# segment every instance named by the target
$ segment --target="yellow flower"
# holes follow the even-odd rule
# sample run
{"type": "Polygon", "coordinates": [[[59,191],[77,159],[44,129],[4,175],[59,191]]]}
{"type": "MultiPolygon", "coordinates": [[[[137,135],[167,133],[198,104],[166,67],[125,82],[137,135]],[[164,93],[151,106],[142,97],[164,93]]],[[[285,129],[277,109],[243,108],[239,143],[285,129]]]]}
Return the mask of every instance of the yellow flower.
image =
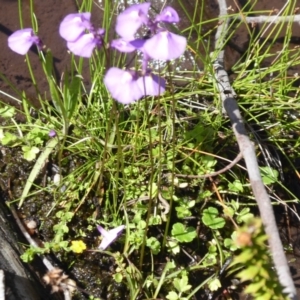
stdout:
{"type": "Polygon", "coordinates": [[[80,241],[71,241],[72,244],[70,248],[74,253],[81,253],[86,249],[86,245],[83,241],[79,240],[80,241]]]}

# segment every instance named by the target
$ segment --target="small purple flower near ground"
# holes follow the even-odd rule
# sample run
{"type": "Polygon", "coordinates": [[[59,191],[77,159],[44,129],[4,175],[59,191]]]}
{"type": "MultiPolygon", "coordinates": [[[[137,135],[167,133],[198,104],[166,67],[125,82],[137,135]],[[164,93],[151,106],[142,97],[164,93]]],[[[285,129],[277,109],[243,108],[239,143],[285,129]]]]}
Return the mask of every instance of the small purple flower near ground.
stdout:
{"type": "Polygon", "coordinates": [[[50,136],[48,137],[52,137],[51,138],[56,136],[56,131],[52,129],[51,129],[48,134],[50,136]]]}
{"type": "Polygon", "coordinates": [[[41,41],[38,36],[35,35],[32,28],[24,28],[26,29],[21,29],[16,31],[11,35],[8,38],[8,45],[11,50],[19,54],[24,55],[29,51],[30,47],[34,44],[38,47],[39,51],[40,49],[41,51],[42,45],[41,41]]]}
{"type": "Polygon", "coordinates": [[[97,228],[98,230],[101,234],[103,238],[98,248],[101,250],[105,250],[107,248],[117,239],[124,229],[125,227],[125,225],[121,225],[108,231],[103,228],[102,226],[98,225],[97,224],[97,228]]]}

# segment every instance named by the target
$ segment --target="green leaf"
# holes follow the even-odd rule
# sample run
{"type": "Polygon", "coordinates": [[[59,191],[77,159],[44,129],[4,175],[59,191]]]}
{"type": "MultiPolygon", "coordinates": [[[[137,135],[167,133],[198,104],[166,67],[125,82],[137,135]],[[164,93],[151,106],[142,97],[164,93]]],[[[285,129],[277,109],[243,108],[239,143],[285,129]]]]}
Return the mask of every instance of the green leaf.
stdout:
{"type": "Polygon", "coordinates": [[[255,254],[253,250],[254,249],[247,248],[246,249],[242,249],[244,250],[239,255],[235,257],[232,264],[244,263],[244,264],[250,260],[252,259],[255,254]]]}
{"type": "Polygon", "coordinates": [[[250,212],[250,208],[246,207],[247,208],[243,208],[238,214],[237,219],[237,223],[247,222],[249,219],[253,218],[253,214],[251,213],[250,212]]]}
{"type": "Polygon", "coordinates": [[[192,215],[191,211],[189,211],[189,209],[185,206],[178,206],[180,207],[176,207],[175,209],[177,213],[177,217],[180,219],[184,218],[189,217],[192,215]]]}
{"type": "Polygon", "coordinates": [[[123,279],[123,275],[121,273],[117,273],[113,275],[114,280],[118,283],[121,283],[123,279]]]}
{"type": "Polygon", "coordinates": [[[45,140],[49,138],[48,135],[49,131],[48,129],[46,130],[45,128],[45,130],[38,127],[34,127],[26,136],[26,140],[34,142],[35,145],[39,145],[43,144],[45,140]]]}
{"type": "Polygon", "coordinates": [[[188,278],[185,274],[184,276],[181,277],[183,278],[176,278],[173,280],[173,284],[175,288],[176,288],[179,293],[183,293],[191,289],[192,286],[188,284],[188,278]]]}
{"type": "Polygon", "coordinates": [[[203,212],[202,220],[205,225],[212,229],[216,229],[223,228],[225,224],[225,222],[224,218],[218,217],[219,213],[217,209],[213,207],[206,208],[203,212]]]}
{"type": "Polygon", "coordinates": [[[2,108],[0,108],[0,116],[3,118],[12,118],[14,116],[15,112],[15,108],[10,106],[6,106],[2,108]]]}
{"type": "Polygon", "coordinates": [[[215,278],[211,280],[208,285],[209,286],[209,290],[212,291],[217,291],[221,286],[220,280],[216,278],[215,278]]]}
{"type": "Polygon", "coordinates": [[[46,76],[50,77],[53,75],[52,71],[53,67],[53,57],[51,51],[47,50],[45,57],[45,62],[43,66],[44,68],[44,70],[46,74],[46,76]]]}
{"type": "Polygon", "coordinates": [[[216,165],[217,161],[214,157],[205,155],[203,155],[202,157],[201,155],[201,160],[204,165],[204,166],[206,170],[210,170],[216,165]]]}
{"type": "Polygon", "coordinates": [[[232,200],[231,200],[230,204],[235,211],[237,211],[239,208],[239,202],[232,200]]]}
{"type": "Polygon", "coordinates": [[[278,181],[278,177],[279,173],[278,171],[270,167],[266,166],[267,167],[260,167],[261,174],[263,182],[263,183],[267,185],[270,184],[274,183],[278,181]]]}
{"type": "Polygon", "coordinates": [[[167,262],[165,266],[165,270],[168,271],[172,269],[176,268],[176,265],[174,261],[172,260],[168,262],[167,262]]]}
{"type": "Polygon", "coordinates": [[[36,155],[40,152],[39,148],[36,147],[24,146],[23,145],[22,150],[24,153],[24,159],[28,160],[26,161],[31,161],[35,159],[36,159],[36,155]]]}
{"type": "Polygon", "coordinates": [[[160,252],[161,248],[160,242],[154,237],[149,237],[151,238],[148,238],[146,243],[147,247],[149,247],[151,250],[153,254],[158,254],[160,252]]]}
{"type": "Polygon", "coordinates": [[[32,185],[35,179],[40,171],[43,167],[45,162],[52,151],[57,144],[58,143],[58,139],[51,139],[47,144],[44,150],[39,157],[34,166],[29,176],[21,196],[18,207],[20,208],[21,207],[23,202],[27,196],[32,185]]]}
{"type": "Polygon", "coordinates": [[[186,243],[190,242],[197,236],[196,231],[197,230],[193,227],[186,227],[181,223],[175,223],[172,228],[171,234],[177,241],[186,243]]]}
{"type": "Polygon", "coordinates": [[[187,204],[189,208],[191,208],[195,206],[196,202],[195,200],[191,200],[190,202],[189,200],[187,204]]]}
{"type": "MultiPolygon", "coordinates": [[[[255,300],[269,300],[274,299],[274,291],[271,291],[271,294],[270,292],[266,292],[260,295],[257,295],[255,298],[255,300]]],[[[287,299],[285,298],[280,298],[280,297],[277,299],[287,299]]]]}
{"type": "Polygon", "coordinates": [[[217,263],[217,258],[216,260],[217,254],[215,253],[211,254],[207,254],[204,258],[202,264],[204,267],[213,266],[217,263]]]}
{"type": "Polygon", "coordinates": [[[138,229],[142,229],[141,230],[145,229],[147,225],[145,221],[144,220],[140,220],[138,223],[138,229]]]}
{"type": "Polygon", "coordinates": [[[259,280],[258,282],[252,283],[252,282],[246,287],[245,292],[246,293],[250,294],[254,294],[256,293],[265,286],[266,283],[265,280],[259,280]]]}
{"type": "Polygon", "coordinates": [[[238,277],[243,281],[251,280],[256,277],[260,270],[261,269],[257,266],[255,265],[247,267],[245,270],[244,270],[238,273],[237,276],[238,277]]]}
{"type": "Polygon", "coordinates": [[[235,212],[235,211],[232,207],[226,206],[228,207],[224,207],[223,211],[226,216],[228,216],[233,217],[235,212]]]}
{"type": "Polygon", "coordinates": [[[179,300],[180,299],[178,294],[172,291],[170,291],[166,297],[167,299],[172,300],[179,300]]]}
{"type": "Polygon", "coordinates": [[[237,247],[234,243],[232,239],[226,238],[224,240],[224,247],[231,250],[232,251],[238,250],[237,249],[237,247]]]}
{"type": "MultiPolygon", "coordinates": [[[[216,132],[212,128],[204,126],[202,122],[200,122],[191,130],[186,132],[186,139],[188,140],[192,140],[192,142],[196,141],[196,144],[199,144],[203,142],[203,141],[207,141],[208,136],[211,140],[215,133],[216,132]]],[[[208,157],[209,159],[213,158],[210,156],[205,156],[208,157]]]]}
{"type": "Polygon", "coordinates": [[[261,266],[259,269],[259,273],[260,277],[262,277],[266,279],[267,280],[271,279],[270,278],[270,273],[265,267],[261,266]]]}
{"type": "Polygon", "coordinates": [[[18,136],[12,134],[8,132],[3,133],[3,130],[0,135],[0,140],[3,146],[8,145],[13,147],[19,144],[20,144],[20,140],[16,137],[18,136]]]}
{"type": "Polygon", "coordinates": [[[63,91],[64,89],[64,107],[67,114],[67,119],[71,119],[81,97],[81,77],[79,76],[70,76],[71,78],[68,77],[66,72],[64,79],[64,86],[63,91]]]}
{"type": "Polygon", "coordinates": [[[180,248],[177,241],[174,240],[171,240],[167,241],[167,243],[168,251],[174,254],[175,255],[179,253],[180,252],[180,248]]]}
{"type": "Polygon", "coordinates": [[[160,215],[155,215],[157,216],[152,215],[151,217],[150,215],[149,224],[150,225],[158,225],[162,224],[162,219],[160,215]]]}
{"type": "Polygon", "coordinates": [[[233,182],[228,184],[228,189],[233,192],[243,192],[243,186],[240,180],[236,180],[233,182]]]}
{"type": "Polygon", "coordinates": [[[30,263],[33,260],[36,253],[32,248],[30,248],[26,250],[21,256],[22,261],[26,263],[30,263]]]}

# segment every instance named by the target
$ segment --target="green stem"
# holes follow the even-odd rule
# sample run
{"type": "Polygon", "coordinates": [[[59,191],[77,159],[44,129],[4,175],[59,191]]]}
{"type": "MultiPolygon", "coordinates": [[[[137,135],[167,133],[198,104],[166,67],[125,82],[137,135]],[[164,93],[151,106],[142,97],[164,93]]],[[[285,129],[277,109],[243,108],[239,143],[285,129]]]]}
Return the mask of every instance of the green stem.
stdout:
{"type": "MultiPolygon", "coordinates": [[[[172,100],[172,125],[173,129],[172,142],[172,150],[173,154],[172,161],[172,176],[171,180],[172,184],[174,182],[175,172],[176,149],[176,144],[177,144],[175,132],[175,126],[176,118],[175,114],[176,108],[176,101],[174,95],[174,87],[173,85],[171,76],[172,72],[170,64],[168,64],[168,68],[169,78],[171,88],[172,100]]],[[[163,238],[162,249],[164,251],[166,245],[168,233],[170,227],[171,217],[173,202],[174,184],[171,185],[170,193],[171,197],[170,196],[169,209],[169,216],[166,223],[165,230],[163,238]]]]}
{"type": "MultiPolygon", "coordinates": [[[[152,201],[153,195],[153,184],[155,169],[153,158],[153,147],[151,131],[151,127],[150,120],[151,114],[149,114],[148,117],[148,124],[149,144],[149,155],[151,166],[151,173],[149,183],[149,197],[150,199],[148,203],[148,207],[146,221],[146,226],[140,253],[140,260],[139,265],[141,271],[142,269],[145,252],[145,248],[147,235],[149,220],[151,215],[151,211],[153,200],[152,201]]],[[[145,104],[145,111],[149,111],[148,99],[146,97],[145,104]]]]}

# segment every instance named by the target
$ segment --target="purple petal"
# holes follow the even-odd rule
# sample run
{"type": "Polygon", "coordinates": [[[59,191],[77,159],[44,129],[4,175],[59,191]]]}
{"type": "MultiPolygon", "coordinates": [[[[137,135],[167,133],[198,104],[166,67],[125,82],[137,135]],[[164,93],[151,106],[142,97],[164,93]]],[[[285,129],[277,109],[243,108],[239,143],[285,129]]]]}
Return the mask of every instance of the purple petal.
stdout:
{"type": "Polygon", "coordinates": [[[180,21],[179,17],[176,11],[171,7],[167,6],[159,15],[158,14],[155,20],[157,22],[161,22],[172,23],[176,23],[180,21]]]}
{"type": "Polygon", "coordinates": [[[172,33],[168,31],[161,31],[146,41],[144,45],[144,49],[151,58],[161,60],[168,60],[175,59],[179,57],[184,53],[186,46],[187,42],[185,37],[172,33]]]}
{"type": "Polygon", "coordinates": [[[146,41],[145,39],[137,39],[130,41],[130,43],[135,49],[143,51],[143,47],[146,41]]]}
{"type": "Polygon", "coordinates": [[[73,42],[80,37],[85,30],[89,30],[92,28],[92,24],[90,22],[91,13],[87,12],[86,13],[82,13],[70,14],[66,16],[60,24],[59,30],[60,36],[66,40],[66,41],[73,42]]]}
{"type": "Polygon", "coordinates": [[[117,237],[121,234],[125,227],[125,225],[121,225],[117,227],[110,230],[109,233],[109,234],[116,235],[117,237]]]}
{"type": "Polygon", "coordinates": [[[116,32],[123,38],[127,40],[129,40],[133,38],[136,32],[142,24],[147,24],[148,20],[147,14],[151,4],[149,3],[141,3],[143,4],[138,4],[130,6],[130,7],[125,10],[117,17],[116,26],[116,32]]]}
{"type": "Polygon", "coordinates": [[[100,28],[96,30],[95,34],[96,34],[100,36],[104,36],[105,32],[106,32],[105,29],[101,28],[100,28]]]}
{"type": "Polygon", "coordinates": [[[136,39],[129,41],[125,40],[121,38],[122,39],[117,39],[112,41],[111,43],[111,47],[116,49],[121,52],[127,53],[132,52],[136,50],[140,50],[143,51],[143,46],[146,40],[144,39],[136,39]]]}
{"type": "Polygon", "coordinates": [[[98,224],[97,228],[101,234],[103,238],[99,246],[99,249],[104,250],[108,247],[110,246],[110,244],[114,242],[122,232],[124,230],[125,226],[126,225],[121,225],[115,228],[108,231],[107,231],[102,227],[99,225],[98,224]]]}
{"type": "Polygon", "coordinates": [[[141,77],[138,79],[138,83],[140,88],[144,93],[144,95],[155,96],[157,96],[163,94],[165,91],[165,80],[162,78],[153,74],[148,74],[148,75],[141,77]]]}
{"type": "Polygon", "coordinates": [[[94,48],[101,43],[99,39],[95,37],[93,33],[89,33],[87,34],[82,34],[76,41],[72,42],[67,42],[67,46],[70,51],[74,54],[83,57],[87,57],[87,58],[91,57],[94,48]]]}
{"type": "Polygon", "coordinates": [[[137,82],[137,76],[136,72],[131,71],[127,71],[117,68],[113,67],[109,69],[104,78],[104,82],[108,90],[111,94],[114,99],[123,104],[128,104],[132,103],[137,100],[138,100],[144,95],[137,82]]]}
{"type": "Polygon", "coordinates": [[[52,129],[51,129],[48,134],[50,138],[51,137],[55,137],[56,135],[56,131],[52,129]]]}
{"type": "Polygon", "coordinates": [[[39,39],[34,33],[32,28],[26,28],[24,29],[18,30],[8,37],[8,45],[11,50],[19,54],[24,55],[28,52],[30,48],[34,43],[38,45],[39,45],[40,41],[39,39]]]}
{"type": "Polygon", "coordinates": [[[111,47],[117,49],[118,51],[127,53],[135,51],[137,49],[128,41],[123,40],[125,39],[115,39],[117,40],[113,40],[110,45],[111,47]]]}
{"type": "Polygon", "coordinates": [[[105,230],[102,226],[98,225],[97,224],[97,228],[101,235],[104,237],[108,235],[108,231],[105,230]]]}

